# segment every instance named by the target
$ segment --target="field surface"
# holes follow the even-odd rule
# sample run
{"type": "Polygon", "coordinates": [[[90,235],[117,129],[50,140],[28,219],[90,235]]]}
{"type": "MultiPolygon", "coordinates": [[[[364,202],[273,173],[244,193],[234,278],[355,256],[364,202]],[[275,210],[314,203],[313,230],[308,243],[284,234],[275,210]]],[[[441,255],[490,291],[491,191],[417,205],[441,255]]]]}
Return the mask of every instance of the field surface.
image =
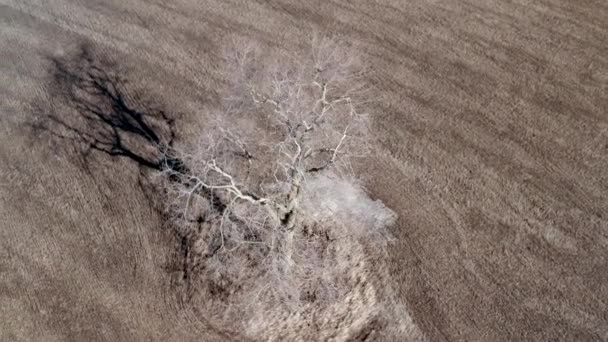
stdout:
{"type": "Polygon", "coordinates": [[[390,251],[392,282],[418,330],[430,341],[608,341],[608,2],[600,0],[333,1],[141,0],[0,0],[0,341],[43,341],[220,340],[239,339],[237,333],[219,331],[200,319],[205,314],[182,305],[171,284],[171,245],[162,227],[163,220],[146,194],[141,168],[131,159],[91,150],[85,157],[80,145],[34,128],[51,111],[61,117],[69,112],[56,90],[62,60],[70,67],[102,55],[112,72],[120,76],[133,107],[171,114],[178,143],[190,142],[204,124],[203,115],[217,108],[226,79],[221,75],[222,52],[235,37],[257,42],[267,49],[302,50],[311,31],[332,32],[358,45],[370,65],[369,82],[375,94],[373,109],[378,151],[359,168],[370,194],[397,212],[396,240],[390,251]]]}

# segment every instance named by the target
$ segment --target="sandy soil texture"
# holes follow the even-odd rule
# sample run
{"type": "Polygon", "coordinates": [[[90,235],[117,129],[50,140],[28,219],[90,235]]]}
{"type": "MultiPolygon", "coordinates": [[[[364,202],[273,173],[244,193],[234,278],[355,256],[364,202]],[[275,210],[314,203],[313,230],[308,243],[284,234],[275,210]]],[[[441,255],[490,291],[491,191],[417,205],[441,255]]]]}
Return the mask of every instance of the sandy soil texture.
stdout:
{"type": "Polygon", "coordinates": [[[242,340],[237,333],[220,331],[203,320],[204,314],[184,305],[173,289],[171,254],[175,249],[163,228],[163,219],[152,206],[141,169],[129,158],[93,151],[85,157],[80,146],[33,129],[31,125],[50,111],[65,118],[76,110],[62,101],[51,78],[58,73],[56,60],[75,57],[83,46],[111,61],[107,68],[124,83],[129,102],[140,111],[164,112],[173,117],[178,141],[187,143],[203,125],[202,114],[216,109],[220,100],[218,90],[227,83],[220,71],[222,51],[233,37],[248,38],[272,49],[302,50],[311,31],[334,32],[359,45],[371,64],[369,81],[377,98],[373,101],[379,150],[360,167],[369,191],[400,215],[395,229],[396,243],[389,249],[391,281],[417,329],[430,341],[473,341],[542,340],[587,341],[608,340],[608,2],[600,0],[335,1],[147,0],[0,0],[0,340],[21,341],[242,340]]]}

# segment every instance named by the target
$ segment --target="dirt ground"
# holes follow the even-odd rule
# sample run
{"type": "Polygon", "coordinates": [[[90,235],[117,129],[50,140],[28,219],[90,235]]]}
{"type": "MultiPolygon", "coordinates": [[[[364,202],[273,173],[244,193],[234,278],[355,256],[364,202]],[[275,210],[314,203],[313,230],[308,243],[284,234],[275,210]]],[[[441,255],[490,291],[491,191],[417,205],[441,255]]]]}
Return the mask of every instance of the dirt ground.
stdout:
{"type": "Polygon", "coordinates": [[[369,79],[375,93],[374,112],[379,149],[360,169],[370,193],[398,213],[397,239],[390,251],[393,284],[418,329],[430,341],[593,341],[608,340],[608,2],[600,0],[337,1],[145,0],[0,0],[0,259],[0,341],[227,340],[241,340],[235,332],[217,331],[193,308],[183,308],[171,287],[170,245],[162,229],[162,220],[143,191],[141,170],[129,160],[92,152],[84,168],[78,150],[65,141],[38,136],[30,124],[57,101],[49,80],[54,59],[73,55],[82,44],[116,62],[112,69],[126,80],[137,105],[158,107],[175,116],[179,141],[193,139],[201,125],[200,114],[217,108],[219,90],[226,82],[220,71],[222,51],[232,37],[246,37],[268,48],[302,50],[311,31],[334,32],[359,45],[371,65],[369,79]]]}

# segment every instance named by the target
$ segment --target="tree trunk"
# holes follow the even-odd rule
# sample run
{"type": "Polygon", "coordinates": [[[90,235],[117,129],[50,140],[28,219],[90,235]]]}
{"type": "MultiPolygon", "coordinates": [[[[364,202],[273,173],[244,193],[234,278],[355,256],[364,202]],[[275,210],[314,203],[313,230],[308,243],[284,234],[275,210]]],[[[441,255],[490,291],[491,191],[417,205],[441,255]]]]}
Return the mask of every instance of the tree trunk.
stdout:
{"type": "Polygon", "coordinates": [[[288,269],[291,269],[295,263],[293,259],[293,254],[295,246],[294,245],[294,239],[295,231],[296,230],[292,229],[287,231],[285,235],[284,246],[284,250],[283,252],[285,257],[286,263],[288,269]]]}
{"type": "Polygon", "coordinates": [[[275,203],[274,207],[270,208],[272,216],[276,219],[284,235],[284,239],[280,244],[281,253],[283,253],[287,261],[287,264],[290,268],[294,263],[292,257],[294,253],[294,239],[299,197],[303,178],[301,173],[294,171],[290,189],[285,198],[284,203],[275,203]]]}

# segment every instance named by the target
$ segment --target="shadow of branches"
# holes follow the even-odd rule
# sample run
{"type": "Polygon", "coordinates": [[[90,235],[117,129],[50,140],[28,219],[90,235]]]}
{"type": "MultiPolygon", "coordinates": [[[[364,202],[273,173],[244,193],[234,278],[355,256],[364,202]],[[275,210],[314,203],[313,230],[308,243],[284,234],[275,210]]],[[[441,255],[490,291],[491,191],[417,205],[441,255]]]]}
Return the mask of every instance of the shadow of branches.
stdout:
{"type": "Polygon", "coordinates": [[[36,133],[47,133],[56,138],[67,141],[78,149],[87,166],[91,152],[96,151],[114,157],[127,158],[141,167],[161,171],[164,167],[177,168],[181,167],[178,160],[166,160],[164,152],[172,147],[176,137],[175,119],[165,111],[152,106],[135,93],[127,91],[127,81],[114,64],[96,56],[90,45],[82,44],[76,54],[67,58],[51,57],[50,62],[52,67],[49,88],[52,104],[46,108],[39,108],[39,114],[32,126],[36,133]]]}
{"type": "MultiPolygon", "coordinates": [[[[197,232],[172,224],[166,215],[163,188],[148,175],[164,171],[171,171],[166,173],[169,182],[181,181],[170,176],[175,173],[188,174],[188,168],[181,159],[171,156],[177,135],[175,114],[170,114],[158,105],[152,105],[144,93],[133,90],[119,65],[99,56],[91,46],[83,43],[75,53],[65,57],[49,57],[50,67],[48,90],[50,99],[37,105],[35,118],[29,125],[36,140],[45,136],[51,139],[50,144],[62,148],[75,149],[80,166],[93,177],[92,169],[105,166],[93,162],[93,154],[107,155],[113,160],[121,158],[134,163],[140,170],[137,184],[152,207],[158,211],[176,244],[174,255],[165,269],[177,278],[177,282],[185,285],[188,298],[192,297],[192,280],[198,266],[191,251],[195,243],[197,232]]],[[[207,189],[199,189],[216,211],[223,213],[226,206],[216,194],[207,189]]],[[[200,217],[191,222],[200,231],[205,224],[205,217],[200,217]]]]}

